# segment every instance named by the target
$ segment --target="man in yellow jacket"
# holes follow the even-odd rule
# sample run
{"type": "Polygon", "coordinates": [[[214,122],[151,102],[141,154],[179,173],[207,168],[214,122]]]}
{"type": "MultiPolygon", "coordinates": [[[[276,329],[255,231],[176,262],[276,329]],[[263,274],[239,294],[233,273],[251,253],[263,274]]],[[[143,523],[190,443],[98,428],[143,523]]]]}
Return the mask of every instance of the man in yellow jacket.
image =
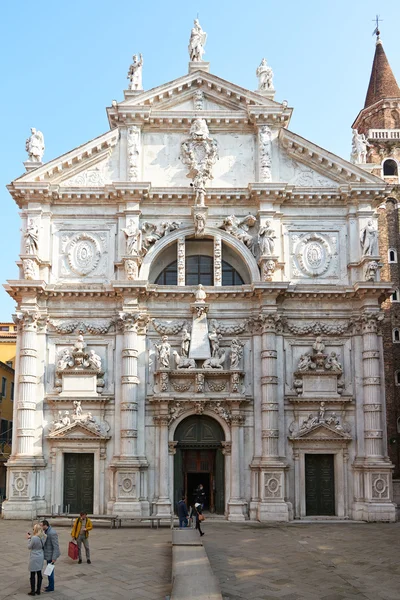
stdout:
{"type": "Polygon", "coordinates": [[[93,527],[91,520],[87,516],[87,512],[81,512],[79,517],[75,521],[71,533],[72,538],[77,541],[78,549],[78,563],[81,564],[82,562],[82,558],[81,547],[83,542],[85,548],[87,563],[91,564],[90,556],[89,539],[89,532],[93,527]]]}

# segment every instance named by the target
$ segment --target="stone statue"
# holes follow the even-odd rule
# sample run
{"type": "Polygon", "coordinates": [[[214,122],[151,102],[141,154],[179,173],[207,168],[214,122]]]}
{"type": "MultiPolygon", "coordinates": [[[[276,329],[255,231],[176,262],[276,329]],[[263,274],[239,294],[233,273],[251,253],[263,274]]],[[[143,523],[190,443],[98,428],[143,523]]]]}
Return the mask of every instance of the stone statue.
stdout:
{"type": "Polygon", "coordinates": [[[342,371],[342,366],[338,359],[338,356],[336,352],[331,352],[331,353],[326,360],[325,365],[325,369],[335,371],[342,371]]]}
{"type": "Polygon", "coordinates": [[[258,235],[258,240],[260,251],[261,256],[269,256],[274,255],[275,246],[275,242],[276,236],[274,230],[270,226],[270,222],[266,220],[265,226],[260,227],[258,235]]]}
{"type": "Polygon", "coordinates": [[[74,411],[75,415],[74,416],[78,419],[80,419],[82,416],[82,412],[81,401],[75,400],[73,403],[74,407],[74,411]]]}
{"type": "Polygon", "coordinates": [[[324,423],[325,421],[325,413],[326,409],[325,402],[321,402],[320,405],[318,417],[318,422],[320,423],[324,423]]]}
{"type": "Polygon", "coordinates": [[[68,368],[73,367],[74,363],[74,361],[70,351],[67,347],[62,352],[62,354],[57,363],[57,370],[60,371],[64,370],[68,368]]]}
{"type": "Polygon", "coordinates": [[[86,343],[85,342],[82,334],[81,334],[77,336],[79,337],[78,338],[74,345],[74,351],[77,352],[83,352],[86,347],[86,343]]]}
{"type": "Polygon", "coordinates": [[[25,240],[25,248],[26,254],[37,254],[38,250],[38,228],[34,220],[30,219],[24,234],[25,240]]]}
{"type": "Polygon", "coordinates": [[[203,31],[198,20],[199,19],[195,19],[193,29],[192,27],[191,34],[188,49],[191,62],[198,62],[203,60],[203,55],[205,52],[204,47],[206,43],[207,38],[207,34],[203,31]]]}
{"type": "Polygon", "coordinates": [[[238,338],[234,338],[231,343],[230,350],[231,350],[230,355],[230,370],[239,369],[239,364],[243,354],[243,344],[238,338]]]}
{"type": "Polygon", "coordinates": [[[344,432],[344,428],[343,427],[340,423],[339,417],[337,416],[335,412],[333,412],[330,417],[326,420],[326,424],[333,426],[336,430],[340,432],[344,432]]]}
{"type": "Polygon", "coordinates": [[[311,357],[309,354],[305,354],[301,356],[298,364],[297,371],[308,371],[311,367],[311,357]]]}
{"type": "Polygon", "coordinates": [[[191,336],[187,329],[185,327],[182,332],[181,343],[181,353],[182,357],[188,357],[189,355],[190,346],[191,336]]]}
{"type": "Polygon", "coordinates": [[[263,58],[259,66],[256,71],[256,74],[258,78],[258,90],[261,91],[269,90],[274,91],[273,82],[273,73],[272,68],[268,66],[265,58],[263,58]]]}
{"type": "Polygon", "coordinates": [[[314,426],[318,424],[318,418],[312,414],[310,413],[306,419],[304,419],[302,423],[300,428],[300,432],[302,432],[306,431],[310,429],[314,426]]]}
{"type": "Polygon", "coordinates": [[[41,163],[45,148],[43,132],[39,131],[38,132],[35,128],[31,128],[31,135],[26,141],[26,150],[28,154],[28,161],[41,163]]]}
{"type": "Polygon", "coordinates": [[[196,237],[202,237],[204,234],[206,223],[206,215],[207,214],[198,212],[194,214],[195,238],[196,237]]]}
{"type": "Polygon", "coordinates": [[[148,222],[143,222],[141,227],[142,235],[142,244],[141,255],[143,256],[147,253],[151,246],[164,236],[180,227],[180,223],[174,222],[164,221],[158,225],[148,222]]]}
{"type": "Polygon", "coordinates": [[[373,221],[368,219],[367,225],[362,229],[360,237],[360,241],[362,249],[363,256],[376,256],[378,253],[378,244],[377,231],[374,227],[373,221]]]}
{"type": "Polygon", "coordinates": [[[234,215],[230,215],[224,219],[222,224],[219,228],[223,229],[244,243],[254,254],[255,250],[253,237],[248,233],[249,228],[254,226],[258,220],[252,215],[248,215],[242,219],[239,218],[234,215]]]}
{"type": "Polygon", "coordinates": [[[352,145],[351,162],[365,164],[367,159],[367,148],[372,145],[368,141],[364,134],[359,134],[357,129],[352,129],[352,145]]]}
{"type": "Polygon", "coordinates": [[[173,351],[173,355],[175,359],[176,368],[179,369],[192,369],[196,368],[196,364],[194,359],[190,358],[186,357],[188,356],[179,355],[177,351],[173,351]]]}
{"type": "Polygon", "coordinates": [[[219,349],[215,356],[213,356],[209,359],[205,360],[202,366],[203,369],[223,369],[223,364],[225,360],[225,350],[223,349],[219,349]]]}
{"type": "Polygon", "coordinates": [[[89,368],[91,368],[97,371],[101,371],[101,358],[93,349],[91,350],[90,351],[89,356],[87,361],[89,368]]]}
{"type": "Polygon", "coordinates": [[[161,368],[168,369],[170,366],[170,359],[171,347],[168,341],[168,336],[164,335],[161,339],[161,344],[155,344],[158,356],[159,363],[161,368]]]}
{"type": "Polygon", "coordinates": [[[142,76],[143,58],[141,53],[138,58],[138,54],[133,56],[133,62],[130,66],[127,77],[129,80],[129,90],[143,90],[142,81],[142,76]]]}
{"type": "Polygon", "coordinates": [[[65,411],[63,416],[62,419],[62,423],[63,427],[67,426],[71,424],[71,420],[69,416],[69,411],[65,411]]]}
{"type": "Polygon", "coordinates": [[[195,299],[196,303],[205,303],[206,296],[206,292],[205,292],[202,284],[199,284],[197,288],[197,290],[195,294],[195,299]]]}
{"type": "Polygon", "coordinates": [[[122,229],[126,237],[126,251],[128,255],[133,256],[138,256],[141,254],[142,246],[142,232],[137,226],[134,220],[130,219],[127,227],[122,229]]]}
{"type": "Polygon", "coordinates": [[[313,350],[314,350],[316,354],[321,354],[324,352],[325,348],[325,346],[323,342],[322,343],[322,338],[321,336],[317,336],[316,340],[313,345],[313,350]]]}
{"type": "Polygon", "coordinates": [[[210,341],[211,347],[211,353],[212,357],[214,357],[218,356],[218,355],[220,348],[219,342],[223,335],[219,334],[218,334],[217,330],[214,326],[208,336],[210,341]]]}

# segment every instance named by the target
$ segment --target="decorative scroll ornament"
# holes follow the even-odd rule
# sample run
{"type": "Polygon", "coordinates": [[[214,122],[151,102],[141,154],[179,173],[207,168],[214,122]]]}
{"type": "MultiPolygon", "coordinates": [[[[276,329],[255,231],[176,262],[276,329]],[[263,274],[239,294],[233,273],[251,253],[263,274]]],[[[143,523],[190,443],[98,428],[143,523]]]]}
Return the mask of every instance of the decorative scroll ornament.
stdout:
{"type": "Polygon", "coordinates": [[[248,233],[250,228],[254,227],[257,222],[256,216],[248,215],[242,219],[237,217],[234,215],[230,215],[225,217],[222,224],[219,228],[224,230],[245,244],[255,256],[257,245],[253,236],[248,233]]]}
{"type": "Polygon", "coordinates": [[[72,177],[68,179],[63,181],[64,186],[89,186],[99,187],[105,185],[105,180],[104,173],[98,167],[93,169],[89,169],[72,177]]]}
{"type": "Polygon", "coordinates": [[[79,275],[85,276],[95,270],[99,263],[102,255],[99,241],[91,234],[84,232],[74,235],[68,242],[65,249],[69,266],[72,271],[79,275]]]}
{"type": "Polygon", "coordinates": [[[139,126],[134,125],[128,128],[127,137],[128,166],[128,175],[129,181],[138,181],[139,177],[139,166],[140,144],[140,138],[141,134],[139,126]]]}
{"type": "Polygon", "coordinates": [[[267,125],[264,125],[259,128],[259,172],[260,182],[267,183],[271,182],[272,180],[271,166],[272,162],[272,153],[271,130],[267,125]]]}
{"type": "Polygon", "coordinates": [[[35,311],[30,312],[30,311],[23,311],[15,313],[12,317],[14,322],[18,327],[20,329],[27,331],[36,331],[37,329],[38,322],[40,318],[40,313],[35,311]]]}
{"type": "Polygon", "coordinates": [[[205,186],[208,180],[213,179],[212,168],[218,158],[218,148],[216,140],[210,137],[206,119],[196,118],[192,123],[190,131],[190,137],[183,141],[181,145],[181,159],[184,164],[188,165],[189,171],[187,176],[193,180],[193,186],[196,192],[196,206],[204,206],[205,186]]]}

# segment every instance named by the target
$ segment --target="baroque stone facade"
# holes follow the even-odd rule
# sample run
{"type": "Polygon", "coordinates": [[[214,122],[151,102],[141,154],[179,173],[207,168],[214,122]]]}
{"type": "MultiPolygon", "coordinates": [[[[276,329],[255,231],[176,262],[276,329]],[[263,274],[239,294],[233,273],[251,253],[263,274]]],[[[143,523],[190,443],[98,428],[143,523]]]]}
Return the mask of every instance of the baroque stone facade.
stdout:
{"type": "Polygon", "coordinates": [[[212,74],[202,58],[206,36],[197,21],[191,35],[189,74],[145,92],[139,82],[126,91],[124,100],[107,108],[111,131],[59,158],[32,168],[8,187],[22,213],[23,226],[19,280],[8,283],[8,291],[18,304],[18,354],[13,453],[8,463],[8,497],[3,506],[4,518],[30,517],[33,512],[81,502],[90,512],[126,515],[169,515],[183,490],[191,502],[193,489],[201,479],[207,489],[207,506],[233,520],[285,521],[321,513],[364,520],[393,520],[391,468],[386,445],[380,298],[389,293],[390,284],[365,279],[365,264],[381,260],[373,237],[377,226],[377,210],[387,191],[382,179],[326,151],[287,129],[293,109],[273,100],[272,82],[253,93],[212,74]],[[86,496],[78,495],[82,470],[86,475],[86,496]]]}

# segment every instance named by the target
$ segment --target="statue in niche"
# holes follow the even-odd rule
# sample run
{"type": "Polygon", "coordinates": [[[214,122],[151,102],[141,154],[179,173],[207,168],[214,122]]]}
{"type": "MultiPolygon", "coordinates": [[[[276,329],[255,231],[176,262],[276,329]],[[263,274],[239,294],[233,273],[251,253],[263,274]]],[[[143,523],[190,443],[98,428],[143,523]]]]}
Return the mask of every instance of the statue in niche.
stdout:
{"type": "Polygon", "coordinates": [[[87,361],[87,366],[92,369],[97,371],[101,371],[101,358],[93,349],[89,351],[89,355],[87,361]]]}
{"type": "Polygon", "coordinates": [[[193,29],[192,27],[191,34],[188,49],[191,62],[198,62],[203,60],[203,55],[205,52],[204,46],[205,46],[207,38],[207,34],[203,31],[201,27],[198,19],[195,19],[193,29]]]}
{"type": "Polygon", "coordinates": [[[243,344],[238,338],[234,338],[231,343],[230,350],[230,370],[239,369],[239,364],[243,354],[243,344]]]}
{"type": "Polygon", "coordinates": [[[204,234],[206,223],[206,215],[207,214],[198,212],[199,213],[195,213],[194,218],[195,233],[195,237],[202,237],[204,234]]]}
{"type": "Polygon", "coordinates": [[[142,54],[139,54],[139,58],[137,54],[133,56],[133,62],[130,66],[127,77],[129,80],[129,90],[143,90],[142,81],[142,75],[143,59],[142,54]]]}
{"type": "Polygon", "coordinates": [[[367,148],[371,145],[364,134],[359,134],[357,129],[352,129],[352,145],[351,162],[361,164],[365,164],[367,160],[367,148]]]}
{"type": "Polygon", "coordinates": [[[76,401],[73,402],[74,408],[74,414],[75,418],[80,419],[82,416],[82,412],[81,401],[76,400],[76,401]]]}
{"type": "Polygon", "coordinates": [[[224,218],[222,225],[219,228],[223,229],[241,241],[251,250],[254,255],[255,251],[255,246],[253,237],[248,233],[249,228],[254,226],[258,220],[252,215],[248,215],[242,219],[239,218],[234,215],[229,216],[224,218]]]}
{"type": "Polygon", "coordinates": [[[220,345],[219,343],[222,336],[221,334],[218,334],[217,330],[214,326],[208,336],[210,341],[211,347],[211,353],[212,357],[217,357],[220,349],[220,345]]]}
{"type": "Polygon", "coordinates": [[[161,344],[155,344],[158,356],[159,363],[162,368],[168,369],[170,366],[170,359],[171,347],[168,341],[168,336],[164,335],[161,339],[161,344]]]}
{"type": "Polygon", "coordinates": [[[182,332],[181,343],[181,356],[187,358],[189,355],[190,346],[191,336],[187,329],[185,327],[182,332]]]}
{"type": "Polygon", "coordinates": [[[198,284],[197,290],[195,294],[195,299],[196,303],[205,303],[206,297],[207,297],[206,293],[202,284],[198,284]]]}
{"type": "Polygon", "coordinates": [[[45,149],[43,132],[39,131],[38,132],[35,128],[31,128],[31,135],[26,141],[26,150],[28,154],[28,160],[34,162],[41,162],[45,149]]]}
{"type": "Polygon", "coordinates": [[[258,240],[260,251],[261,256],[270,256],[274,255],[275,247],[275,242],[276,236],[274,230],[270,226],[270,221],[266,221],[265,226],[261,226],[259,230],[258,236],[258,240]]]}
{"type": "Polygon", "coordinates": [[[338,359],[338,356],[336,352],[331,352],[331,353],[326,360],[325,365],[325,369],[335,371],[342,371],[342,366],[338,359]]]}
{"type": "Polygon", "coordinates": [[[26,254],[37,254],[38,250],[38,228],[34,220],[30,219],[24,234],[25,240],[25,250],[26,254]]]}
{"type": "Polygon", "coordinates": [[[372,220],[368,220],[367,225],[362,229],[360,237],[360,241],[362,249],[363,256],[376,256],[378,253],[378,244],[377,231],[375,228],[372,220]]]}
{"type": "Polygon", "coordinates": [[[274,91],[273,82],[273,72],[271,67],[267,65],[267,61],[264,57],[261,62],[256,71],[256,75],[258,79],[258,90],[261,91],[269,90],[274,91]]]}
{"type": "Polygon", "coordinates": [[[127,255],[134,256],[138,256],[141,254],[142,246],[142,232],[137,226],[134,220],[130,219],[127,227],[122,229],[126,237],[126,249],[127,255]]]}

